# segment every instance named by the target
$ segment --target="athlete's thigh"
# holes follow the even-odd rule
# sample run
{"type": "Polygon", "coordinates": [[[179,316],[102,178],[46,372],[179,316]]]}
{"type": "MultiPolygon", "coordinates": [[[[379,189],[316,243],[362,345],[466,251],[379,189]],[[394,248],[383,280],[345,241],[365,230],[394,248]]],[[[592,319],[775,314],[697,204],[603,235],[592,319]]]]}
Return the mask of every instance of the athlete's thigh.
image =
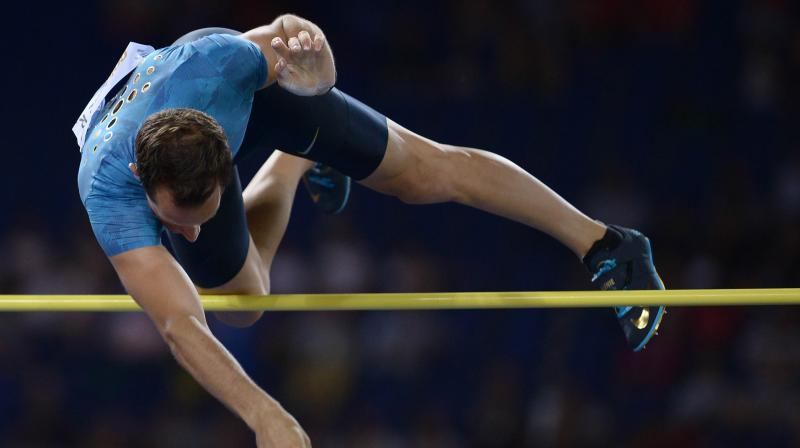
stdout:
{"type": "Polygon", "coordinates": [[[251,154],[278,149],[284,152],[328,165],[357,180],[367,177],[378,167],[386,152],[387,132],[387,121],[385,116],[336,88],[323,95],[308,97],[302,97],[289,93],[276,84],[256,93],[250,118],[244,140],[236,157],[236,161],[243,161],[251,154]]]}
{"type": "Polygon", "coordinates": [[[212,288],[207,288],[197,287],[201,294],[235,294],[264,295],[269,293],[269,275],[265,271],[264,266],[251,235],[245,260],[238,272],[233,278],[222,284],[212,288]]]}

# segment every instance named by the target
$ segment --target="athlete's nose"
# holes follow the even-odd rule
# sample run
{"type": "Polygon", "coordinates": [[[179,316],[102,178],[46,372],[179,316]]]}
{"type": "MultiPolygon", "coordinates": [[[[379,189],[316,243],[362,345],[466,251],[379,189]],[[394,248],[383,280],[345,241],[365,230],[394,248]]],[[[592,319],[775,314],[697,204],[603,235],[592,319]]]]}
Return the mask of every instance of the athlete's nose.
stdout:
{"type": "Polygon", "coordinates": [[[182,227],[180,232],[187,241],[191,242],[195,242],[199,236],[199,234],[201,229],[199,225],[190,226],[182,227]]]}

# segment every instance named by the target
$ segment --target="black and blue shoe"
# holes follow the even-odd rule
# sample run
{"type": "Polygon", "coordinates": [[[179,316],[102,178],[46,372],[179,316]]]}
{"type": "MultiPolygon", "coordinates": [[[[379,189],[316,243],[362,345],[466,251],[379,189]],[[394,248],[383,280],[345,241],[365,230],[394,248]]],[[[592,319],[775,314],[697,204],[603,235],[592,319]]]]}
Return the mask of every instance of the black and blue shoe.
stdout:
{"type": "MultiPolygon", "coordinates": [[[[666,289],[653,264],[651,247],[649,239],[638,231],[610,224],[606,235],[593,246],[584,259],[584,263],[593,275],[591,281],[602,290],[633,290],[666,289]]],[[[633,351],[641,351],[657,331],[665,312],[665,306],[626,306],[613,308],[629,345],[633,351]]]]}
{"type": "Polygon", "coordinates": [[[319,163],[315,163],[310,169],[305,172],[302,178],[303,182],[313,201],[324,213],[331,214],[338,214],[344,209],[348,201],[351,187],[351,178],[326,165],[319,163]]]}

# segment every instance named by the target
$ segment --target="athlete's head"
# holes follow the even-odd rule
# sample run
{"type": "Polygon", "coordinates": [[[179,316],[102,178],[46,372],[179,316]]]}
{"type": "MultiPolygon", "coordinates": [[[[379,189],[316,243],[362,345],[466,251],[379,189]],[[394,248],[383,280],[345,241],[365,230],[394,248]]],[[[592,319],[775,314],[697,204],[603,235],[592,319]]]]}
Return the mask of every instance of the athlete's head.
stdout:
{"type": "Polygon", "coordinates": [[[137,134],[135,145],[137,163],[130,166],[145,188],[150,206],[168,230],[181,234],[189,241],[194,241],[198,237],[201,225],[213,217],[219,206],[221,194],[232,178],[232,157],[224,131],[213,118],[196,109],[165,109],[148,117],[137,134]]]}

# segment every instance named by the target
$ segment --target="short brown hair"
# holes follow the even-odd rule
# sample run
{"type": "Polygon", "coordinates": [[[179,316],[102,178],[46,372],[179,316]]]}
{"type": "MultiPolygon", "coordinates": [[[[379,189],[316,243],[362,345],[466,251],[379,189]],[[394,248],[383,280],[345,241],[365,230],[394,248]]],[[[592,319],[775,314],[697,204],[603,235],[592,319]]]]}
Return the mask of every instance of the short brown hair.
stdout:
{"type": "Polygon", "coordinates": [[[157,187],[166,186],[172,193],[175,204],[179,206],[198,206],[208,199],[218,185],[224,189],[231,180],[232,172],[232,157],[224,130],[212,117],[200,111],[186,108],[164,109],[149,116],[143,124],[136,137],[135,148],[139,178],[147,193],[152,197],[157,187]]]}

